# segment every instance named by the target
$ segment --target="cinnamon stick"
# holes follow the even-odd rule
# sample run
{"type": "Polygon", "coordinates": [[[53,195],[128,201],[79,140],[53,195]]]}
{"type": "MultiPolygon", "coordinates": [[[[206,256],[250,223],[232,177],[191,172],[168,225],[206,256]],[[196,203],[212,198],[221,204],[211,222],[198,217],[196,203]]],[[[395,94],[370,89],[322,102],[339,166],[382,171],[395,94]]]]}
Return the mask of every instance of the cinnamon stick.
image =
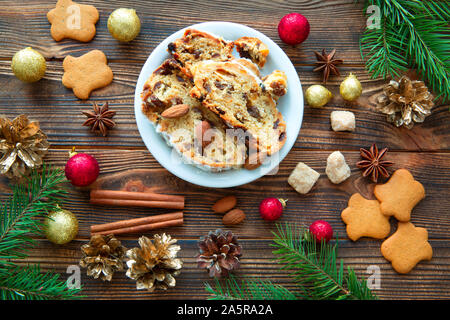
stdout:
{"type": "Polygon", "coordinates": [[[178,202],[156,201],[133,200],[113,199],[109,199],[91,198],[90,201],[91,204],[99,205],[122,206],[134,206],[141,207],[156,208],[179,209],[184,209],[184,202],[178,202]]]}
{"type": "Polygon", "coordinates": [[[124,228],[156,223],[174,220],[183,219],[183,212],[173,212],[175,213],[162,214],[158,215],[132,219],[125,220],[109,223],[104,224],[94,225],[90,227],[91,233],[96,233],[98,232],[124,228]]]}
{"type": "Polygon", "coordinates": [[[116,235],[121,234],[125,234],[142,233],[151,230],[168,227],[175,226],[179,226],[183,224],[183,220],[182,218],[180,219],[172,220],[153,223],[136,226],[134,226],[123,228],[111,230],[102,231],[93,233],[91,234],[98,234],[103,235],[112,234],[116,235]]]}
{"type": "Polygon", "coordinates": [[[153,201],[176,202],[184,202],[184,196],[171,195],[161,194],[150,192],[134,192],[130,191],[110,190],[100,190],[91,190],[90,196],[91,198],[106,199],[113,199],[134,200],[153,201]]]}

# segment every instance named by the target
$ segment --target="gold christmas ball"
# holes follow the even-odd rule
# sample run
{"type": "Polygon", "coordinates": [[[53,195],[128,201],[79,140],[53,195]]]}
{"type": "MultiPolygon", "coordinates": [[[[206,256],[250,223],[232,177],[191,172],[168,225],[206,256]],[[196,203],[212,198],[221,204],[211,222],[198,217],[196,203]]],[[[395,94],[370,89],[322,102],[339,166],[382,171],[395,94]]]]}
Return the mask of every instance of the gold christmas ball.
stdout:
{"type": "Polygon", "coordinates": [[[120,41],[124,42],[128,42],[133,40],[139,34],[141,26],[140,20],[136,13],[134,9],[119,8],[112,12],[108,19],[107,25],[109,31],[114,38],[120,41]]]}
{"type": "Polygon", "coordinates": [[[12,70],[16,77],[22,81],[30,83],[35,82],[39,80],[44,76],[46,69],[46,62],[44,57],[38,52],[30,47],[28,47],[17,52],[14,56],[11,62],[11,66],[12,70]]]}
{"type": "Polygon", "coordinates": [[[351,73],[350,74],[350,75],[344,79],[340,86],[340,93],[343,98],[348,101],[354,101],[359,98],[359,97],[362,93],[362,86],[360,82],[357,78],[356,76],[351,73]]]}
{"type": "Polygon", "coordinates": [[[52,242],[56,244],[65,244],[73,240],[76,236],[78,232],[78,221],[75,215],[70,211],[59,208],[56,211],[49,213],[45,220],[44,225],[45,234],[47,239],[52,242]]]}
{"type": "Polygon", "coordinates": [[[312,85],[306,90],[305,94],[305,98],[307,102],[311,107],[318,108],[322,107],[325,105],[332,99],[333,95],[328,89],[321,85],[312,85]]]}

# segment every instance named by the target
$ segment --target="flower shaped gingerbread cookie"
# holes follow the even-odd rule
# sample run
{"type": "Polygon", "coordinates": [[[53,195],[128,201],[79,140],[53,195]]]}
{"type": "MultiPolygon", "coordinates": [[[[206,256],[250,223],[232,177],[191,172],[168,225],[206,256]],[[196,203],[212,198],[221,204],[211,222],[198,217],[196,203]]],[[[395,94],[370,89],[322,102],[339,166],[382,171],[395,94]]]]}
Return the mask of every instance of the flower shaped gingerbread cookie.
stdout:
{"type": "Polygon", "coordinates": [[[431,246],[428,241],[428,233],[425,228],[415,227],[411,222],[399,222],[397,230],[394,234],[382,243],[381,252],[386,259],[392,263],[392,267],[398,272],[404,274],[412,270],[416,264],[422,260],[431,260],[433,251],[431,246]]]}
{"type": "Polygon", "coordinates": [[[48,12],[47,15],[48,20],[51,24],[51,34],[55,41],[60,41],[66,38],[77,40],[83,42],[88,42],[95,36],[96,32],[95,24],[99,19],[99,15],[98,11],[94,6],[77,4],[71,0],[58,0],[56,7],[48,12]]]}
{"type": "Polygon", "coordinates": [[[67,56],[63,62],[64,74],[61,82],[68,88],[71,88],[76,96],[81,99],[88,99],[93,90],[104,87],[112,82],[113,78],[113,72],[107,64],[107,59],[104,53],[99,50],[93,50],[79,57],[67,56]]]}
{"type": "Polygon", "coordinates": [[[420,182],[416,181],[410,172],[405,169],[397,169],[387,183],[375,186],[374,191],[375,196],[380,202],[381,211],[384,215],[393,216],[399,221],[406,222],[410,220],[411,212],[415,205],[425,197],[425,191],[423,186],[420,182]]]}
{"type": "Polygon", "coordinates": [[[355,241],[362,237],[369,237],[378,239],[382,239],[389,235],[390,229],[389,217],[382,214],[380,208],[380,203],[376,200],[367,200],[358,193],[351,196],[348,203],[348,207],[342,211],[341,216],[342,219],[347,225],[346,231],[348,236],[351,240],[355,241]]]}

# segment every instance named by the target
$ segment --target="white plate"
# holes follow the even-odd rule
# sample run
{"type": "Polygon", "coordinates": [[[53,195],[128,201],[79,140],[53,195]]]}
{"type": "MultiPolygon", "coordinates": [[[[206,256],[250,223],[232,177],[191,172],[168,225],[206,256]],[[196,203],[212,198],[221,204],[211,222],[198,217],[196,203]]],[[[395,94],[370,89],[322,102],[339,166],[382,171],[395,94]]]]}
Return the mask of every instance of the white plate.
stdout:
{"type": "Polygon", "coordinates": [[[207,22],[190,26],[173,34],[160,43],[153,51],[142,68],[136,87],[135,96],[135,117],[140,134],[146,146],[157,161],[171,173],[184,180],[194,184],[207,187],[222,188],[238,186],[251,182],[267,174],[275,174],[279,164],[288,153],[296,141],[302,122],[304,104],[301,85],[296,71],[290,60],[280,47],[265,35],[249,27],[239,24],[227,22],[207,22]],[[174,160],[172,148],[168,146],[162,136],[156,132],[155,128],[142,112],[141,108],[142,104],[141,95],[144,84],[152,73],[165,59],[170,58],[167,48],[168,44],[181,37],[187,28],[192,28],[222,36],[226,40],[235,40],[243,36],[257,37],[267,45],[270,51],[267,62],[261,71],[262,77],[277,69],[284,71],[288,79],[288,93],[279,99],[278,108],[282,114],[287,126],[286,132],[287,136],[286,142],[280,152],[266,159],[265,163],[256,170],[234,169],[221,172],[210,172],[202,170],[190,164],[174,160]]]}

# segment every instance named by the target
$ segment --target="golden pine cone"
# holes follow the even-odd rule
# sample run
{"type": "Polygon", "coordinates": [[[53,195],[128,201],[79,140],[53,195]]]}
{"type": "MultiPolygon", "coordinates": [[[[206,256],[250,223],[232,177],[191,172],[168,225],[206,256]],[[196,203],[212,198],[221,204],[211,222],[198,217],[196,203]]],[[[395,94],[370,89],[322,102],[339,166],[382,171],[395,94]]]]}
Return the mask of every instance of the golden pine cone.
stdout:
{"type": "Polygon", "coordinates": [[[137,289],[146,289],[152,293],[155,289],[167,290],[170,287],[175,287],[176,283],[175,276],[179,275],[183,262],[177,258],[177,254],[180,249],[180,245],[175,245],[177,239],[172,239],[170,235],[162,234],[163,235],[156,234],[152,240],[144,236],[139,238],[139,242],[140,248],[135,248],[131,249],[126,252],[128,269],[126,275],[130,278],[136,280],[136,285],[137,289]]]}
{"type": "Polygon", "coordinates": [[[410,80],[408,77],[404,76],[397,82],[392,80],[389,84],[384,87],[382,95],[378,97],[378,110],[387,115],[388,122],[392,123],[398,127],[404,126],[410,130],[414,125],[414,123],[422,123],[428,115],[431,114],[431,109],[434,107],[433,96],[425,85],[423,81],[410,80]]]}
{"type": "Polygon", "coordinates": [[[94,279],[100,278],[105,281],[111,281],[113,275],[115,271],[122,271],[124,268],[124,260],[126,248],[120,244],[122,243],[112,235],[93,235],[91,238],[89,243],[84,245],[81,247],[82,255],[79,266],[87,268],[87,275],[96,278],[94,279]]]}

